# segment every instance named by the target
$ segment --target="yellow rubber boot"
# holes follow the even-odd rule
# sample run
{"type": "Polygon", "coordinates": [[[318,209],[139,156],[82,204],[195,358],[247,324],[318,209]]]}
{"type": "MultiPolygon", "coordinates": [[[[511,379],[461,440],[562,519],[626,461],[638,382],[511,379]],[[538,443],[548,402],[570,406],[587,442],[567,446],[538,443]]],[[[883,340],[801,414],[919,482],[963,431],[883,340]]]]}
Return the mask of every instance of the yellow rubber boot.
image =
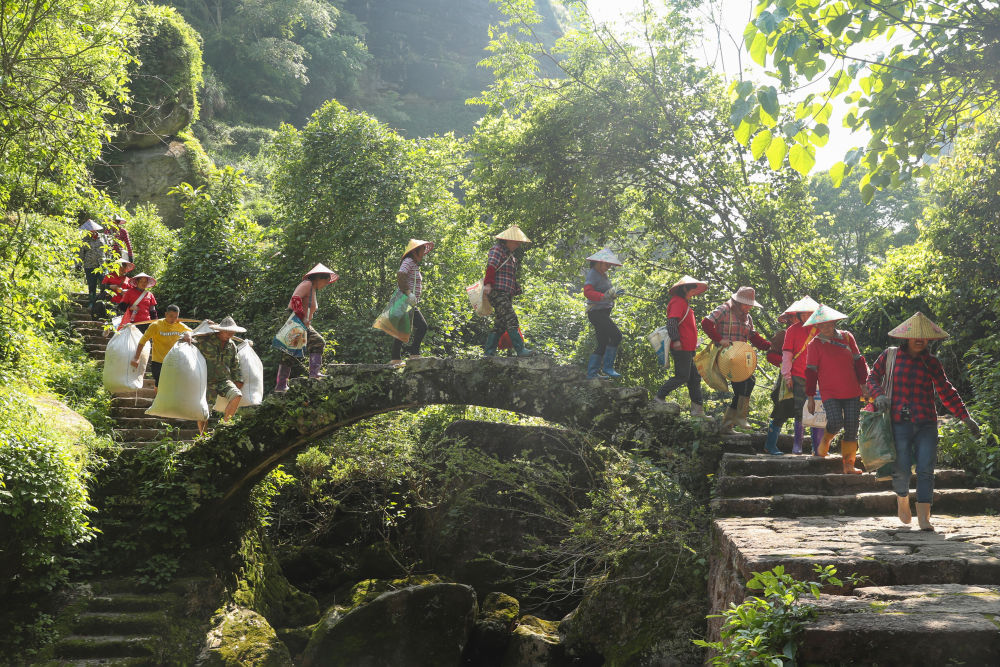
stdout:
{"type": "Polygon", "coordinates": [[[846,474],[862,474],[863,471],[855,467],[856,456],[858,449],[858,441],[841,441],[841,450],[843,466],[843,472],[846,474]]]}
{"type": "Polygon", "coordinates": [[[831,443],[836,434],[829,433],[824,430],[822,439],[818,447],[814,453],[815,456],[824,457],[828,456],[831,443]]]}

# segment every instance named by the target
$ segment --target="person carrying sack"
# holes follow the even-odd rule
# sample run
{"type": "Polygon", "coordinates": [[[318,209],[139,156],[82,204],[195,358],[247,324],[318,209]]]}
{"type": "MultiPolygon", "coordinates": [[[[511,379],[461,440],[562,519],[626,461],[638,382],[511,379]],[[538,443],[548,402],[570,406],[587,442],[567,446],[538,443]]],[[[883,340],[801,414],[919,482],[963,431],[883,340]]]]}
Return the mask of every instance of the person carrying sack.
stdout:
{"type": "Polygon", "coordinates": [[[164,318],[154,321],[139,340],[137,348],[131,363],[132,367],[138,367],[139,359],[147,341],[152,341],[151,365],[150,365],[154,383],[154,394],[158,392],[160,376],[163,360],[183,334],[192,330],[180,320],[180,308],[175,305],[167,305],[164,318]]]}
{"type": "MultiPolygon", "coordinates": [[[[770,342],[755,331],[753,321],[749,314],[753,307],[762,307],[756,300],[754,287],[742,286],[727,301],[720,305],[709,315],[701,320],[701,328],[715,344],[723,348],[730,346],[733,342],[746,342],[765,352],[770,349],[770,342]]],[[[722,433],[732,433],[734,426],[749,428],[748,418],[751,394],[755,384],[755,379],[752,373],[744,380],[731,383],[734,395],[722,421],[721,429],[722,433]]]]}
{"type": "Polygon", "coordinates": [[[620,259],[607,247],[586,258],[590,265],[583,289],[586,300],[586,312],[589,320],[594,327],[597,340],[597,348],[590,356],[586,375],[587,379],[597,379],[599,370],[603,373],[602,378],[617,378],[622,376],[614,370],[614,363],[622,337],[621,331],[611,319],[611,313],[617,297],[624,293],[613,286],[607,274],[612,266],[622,266],[620,259]]]}
{"type": "MultiPolygon", "coordinates": [[[[426,320],[417,306],[423,291],[423,280],[419,265],[424,257],[434,248],[435,243],[416,239],[410,239],[405,249],[401,264],[397,273],[397,283],[398,291],[406,296],[407,304],[412,308],[409,315],[411,327],[409,341],[404,343],[410,359],[420,358],[420,346],[427,330],[426,320]]],[[[401,366],[404,342],[394,336],[392,344],[390,366],[401,366]]]]}
{"type": "Polygon", "coordinates": [[[670,337],[670,356],[673,362],[674,375],[661,386],[654,397],[654,402],[664,403],[667,395],[686,383],[691,404],[689,413],[693,416],[704,416],[701,378],[694,363],[695,352],[699,343],[695,315],[689,303],[690,298],[704,293],[707,289],[708,283],[694,278],[689,275],[685,275],[667,291],[671,298],[668,302],[666,327],[670,337]]]}
{"type": "MultiPolygon", "coordinates": [[[[774,403],[764,451],[773,455],[783,454],[777,447],[777,442],[784,424],[789,417],[794,418],[794,435],[792,453],[801,454],[804,432],[802,412],[806,399],[806,348],[816,334],[815,327],[802,324],[821,306],[808,295],[792,304],[778,317],[778,321],[789,325],[783,334],[780,346],[773,344],[768,359],[775,355],[780,371],[772,396],[774,403]]],[[[819,443],[817,436],[812,442],[819,443]]]]}
{"type": "Polygon", "coordinates": [[[875,399],[876,409],[890,411],[896,451],[896,463],[893,478],[893,488],[897,496],[897,515],[902,523],[909,524],[912,519],[909,502],[909,488],[912,464],[916,464],[916,508],[920,530],[933,531],[930,514],[934,483],[934,467],[937,452],[938,432],[935,393],[949,412],[965,423],[972,435],[978,438],[980,434],[979,426],[969,413],[957,391],[948,379],[939,360],[928,351],[930,341],[948,338],[949,334],[921,313],[917,313],[889,332],[888,336],[904,340],[896,352],[891,376],[886,380],[886,370],[891,348],[882,352],[873,367],[867,383],[866,394],[875,399]],[[891,397],[884,394],[883,383],[892,387],[891,397]]]}
{"type": "MultiPolygon", "coordinates": [[[[157,318],[156,299],[150,290],[157,284],[156,278],[145,273],[140,273],[132,278],[132,285],[122,293],[122,300],[127,306],[121,322],[120,327],[124,327],[127,323],[148,322],[157,318]]],[[[145,324],[140,329],[145,332],[145,324]]]]}
{"type": "MultiPolygon", "coordinates": [[[[207,404],[212,405],[220,395],[228,401],[223,418],[224,422],[230,420],[237,411],[242,397],[243,375],[237,347],[232,338],[237,333],[245,333],[246,329],[237,325],[231,316],[227,316],[218,324],[209,324],[209,332],[196,331],[183,333],[182,340],[194,344],[205,359],[207,370],[207,383],[206,394],[207,404]]],[[[199,433],[204,433],[208,419],[198,422],[199,433]]]]}
{"type": "MultiPolygon", "coordinates": [[[[309,378],[318,379],[323,377],[321,373],[323,352],[325,347],[325,341],[316,329],[311,326],[312,319],[318,310],[318,301],[315,293],[339,279],[339,274],[319,263],[305,274],[293,292],[287,308],[301,320],[307,331],[306,351],[309,355],[309,378]]],[[[280,393],[286,392],[294,358],[285,353],[278,364],[275,392],[280,393]]]]}
{"type": "Polygon", "coordinates": [[[833,439],[840,430],[844,432],[841,444],[842,469],[845,474],[862,474],[861,470],[855,468],[858,443],[862,389],[869,376],[869,367],[852,334],[836,328],[837,323],[848,317],[827,305],[822,305],[805,321],[804,326],[815,326],[817,334],[807,347],[806,381],[807,407],[810,414],[816,412],[814,395],[818,384],[827,418],[827,422],[821,443],[814,450],[814,456],[827,457],[833,439]]]}
{"type": "Polygon", "coordinates": [[[513,308],[513,298],[522,292],[517,280],[518,258],[514,253],[522,244],[531,242],[515,223],[495,238],[497,242],[489,251],[483,290],[494,310],[494,326],[484,345],[485,356],[495,356],[501,336],[507,333],[518,357],[532,356],[533,351],[525,346],[520,330],[519,320],[513,308]]]}

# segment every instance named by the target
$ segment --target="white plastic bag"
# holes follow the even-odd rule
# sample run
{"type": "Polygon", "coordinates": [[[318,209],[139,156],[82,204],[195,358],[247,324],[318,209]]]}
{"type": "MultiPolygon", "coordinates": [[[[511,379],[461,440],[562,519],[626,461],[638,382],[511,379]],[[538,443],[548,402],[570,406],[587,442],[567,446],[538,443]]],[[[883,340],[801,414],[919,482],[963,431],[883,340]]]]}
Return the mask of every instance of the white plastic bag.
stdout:
{"type": "Polygon", "coordinates": [[[113,336],[106,347],[103,371],[103,385],[110,393],[129,393],[141,389],[143,385],[143,379],[149,357],[149,346],[144,346],[144,350],[140,355],[137,368],[133,368],[130,362],[134,356],[142,334],[135,325],[128,325],[113,336]]]}
{"type": "Polygon", "coordinates": [[[466,288],[471,307],[476,314],[483,317],[487,317],[492,314],[493,309],[492,305],[483,291],[484,284],[482,279],[471,285],[466,288]]]}
{"type": "Polygon", "coordinates": [[[808,410],[808,401],[803,405],[802,422],[804,427],[819,428],[825,428],[827,423],[827,417],[826,412],[821,400],[815,400],[815,413],[810,414],[808,410]]]}
{"type": "MultiPolygon", "coordinates": [[[[264,389],[263,366],[259,356],[255,353],[251,341],[245,340],[236,348],[243,377],[243,385],[241,389],[242,397],[238,407],[242,408],[261,404],[263,397],[264,389]]],[[[220,395],[216,400],[212,410],[224,413],[229,400],[220,395]]]]}
{"type": "Polygon", "coordinates": [[[207,365],[199,350],[192,344],[181,340],[174,345],[165,357],[162,364],[158,386],[158,392],[151,406],[146,410],[146,414],[162,417],[198,421],[206,421],[210,415],[206,399],[207,381],[207,365]]]}
{"type": "Polygon", "coordinates": [[[671,341],[670,335],[666,326],[661,326],[648,335],[648,339],[657,357],[659,364],[664,367],[669,366],[670,358],[669,352],[671,341]]]}

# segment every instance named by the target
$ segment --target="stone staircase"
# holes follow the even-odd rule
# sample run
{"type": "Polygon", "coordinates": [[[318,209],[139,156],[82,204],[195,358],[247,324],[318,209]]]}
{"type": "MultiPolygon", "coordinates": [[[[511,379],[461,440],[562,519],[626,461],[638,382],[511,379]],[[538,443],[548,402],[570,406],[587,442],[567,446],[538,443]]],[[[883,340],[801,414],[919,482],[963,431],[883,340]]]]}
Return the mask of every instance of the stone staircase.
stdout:
{"type": "MultiPolygon", "coordinates": [[[[117,394],[112,398],[111,413],[116,425],[113,431],[115,439],[130,448],[139,448],[155,444],[167,438],[180,442],[191,441],[197,433],[197,426],[194,422],[153,417],[145,414],[145,410],[151,405],[155,393],[152,377],[146,377],[142,389],[126,394],[117,394]]],[[[76,332],[81,335],[85,348],[93,358],[103,362],[107,343],[113,333],[105,322],[93,319],[87,308],[87,294],[73,294],[69,316],[70,322],[76,332]]]]}
{"type": "MultiPolygon", "coordinates": [[[[745,583],[753,573],[780,566],[798,579],[815,580],[813,565],[835,565],[841,577],[857,573],[867,579],[857,586],[826,590],[816,603],[818,617],[806,627],[799,654],[801,663],[823,665],[891,665],[1000,664],[1000,515],[1000,489],[972,488],[963,470],[937,470],[931,520],[937,531],[920,532],[915,517],[909,527],[896,519],[896,500],[889,481],[876,482],[873,475],[842,475],[839,455],[823,459],[806,455],[774,457],[756,454],[725,453],[716,480],[714,543],[709,588],[713,614],[746,596],[745,583]]],[[[911,483],[911,503],[915,501],[915,481],[911,483]]],[[[717,620],[709,629],[717,637],[717,620]]]]}

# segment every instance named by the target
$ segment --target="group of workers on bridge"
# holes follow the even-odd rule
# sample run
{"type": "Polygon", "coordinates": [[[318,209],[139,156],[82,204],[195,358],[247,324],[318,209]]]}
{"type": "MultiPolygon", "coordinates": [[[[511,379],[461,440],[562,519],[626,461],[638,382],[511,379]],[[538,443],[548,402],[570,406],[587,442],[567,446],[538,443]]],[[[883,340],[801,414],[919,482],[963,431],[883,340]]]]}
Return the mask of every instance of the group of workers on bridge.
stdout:
{"type": "MultiPolygon", "coordinates": [[[[843,431],[840,447],[844,474],[861,474],[856,467],[860,414],[865,400],[890,415],[896,452],[895,464],[877,471],[880,478],[892,477],[900,521],[910,523],[909,487],[912,465],[916,468],[916,505],[920,529],[931,530],[930,517],[938,436],[935,396],[978,437],[979,429],[936,357],[929,352],[929,343],[949,335],[919,311],[887,334],[902,343],[884,350],[871,368],[850,332],[836,328],[847,316],[806,296],[789,305],[777,319],[787,327],[768,340],[755,329],[751,311],[760,307],[753,287],[743,286],[699,321],[701,330],[721,354],[757,348],[781,371],[771,394],[773,405],[765,446],[767,454],[781,455],[776,442],[787,419],[794,419],[793,453],[803,453],[805,410],[814,415],[819,399],[826,414],[826,426],[811,429],[812,455],[827,457],[834,437],[843,431]]],[[[182,337],[197,344],[209,365],[209,401],[220,395],[230,401],[224,418],[231,417],[239,402],[242,375],[232,335],[246,331],[229,317],[199,333],[179,322],[179,308],[168,305],[164,319],[153,322],[145,332],[140,347],[151,339],[153,380],[158,383],[158,368],[172,345],[182,337]]],[[[483,346],[485,356],[494,356],[506,341],[517,356],[530,356],[513,303],[522,290],[518,281],[519,247],[531,241],[516,224],[497,235],[487,257],[481,293],[493,308],[493,326],[483,346]]],[[[697,366],[699,338],[692,298],[706,291],[709,283],[685,275],[670,287],[665,319],[674,374],[657,391],[653,401],[660,403],[675,389],[687,385],[692,416],[704,417],[701,370],[697,366]]],[[[117,272],[102,278],[120,312],[132,311],[132,321],[155,320],[154,277],[144,274],[126,276],[135,266],[123,219],[118,217],[113,238],[102,235],[100,226],[89,220],[80,228],[89,234],[80,252],[90,291],[91,309],[104,259],[101,248],[117,243],[122,255],[117,272]]],[[[621,377],[613,367],[623,335],[611,317],[617,298],[625,292],[613,286],[608,271],[623,264],[615,253],[605,248],[586,258],[590,266],[583,289],[588,320],[593,325],[598,345],[588,359],[586,378],[605,379],[621,377]]],[[[410,359],[418,358],[427,323],[418,306],[424,288],[420,264],[435,243],[412,238],[404,250],[395,281],[411,319],[405,340],[393,339],[390,365],[400,366],[404,350],[410,359]]],[[[337,273],[320,263],[306,273],[293,291],[287,307],[305,326],[310,378],[321,378],[324,339],[311,323],[319,307],[316,293],[340,278],[337,273]]],[[[722,418],[722,431],[731,433],[735,427],[749,428],[750,398],[755,385],[753,366],[745,378],[731,382],[733,397],[722,418]]],[[[278,364],[275,392],[285,392],[295,359],[285,354],[278,364]]]]}

